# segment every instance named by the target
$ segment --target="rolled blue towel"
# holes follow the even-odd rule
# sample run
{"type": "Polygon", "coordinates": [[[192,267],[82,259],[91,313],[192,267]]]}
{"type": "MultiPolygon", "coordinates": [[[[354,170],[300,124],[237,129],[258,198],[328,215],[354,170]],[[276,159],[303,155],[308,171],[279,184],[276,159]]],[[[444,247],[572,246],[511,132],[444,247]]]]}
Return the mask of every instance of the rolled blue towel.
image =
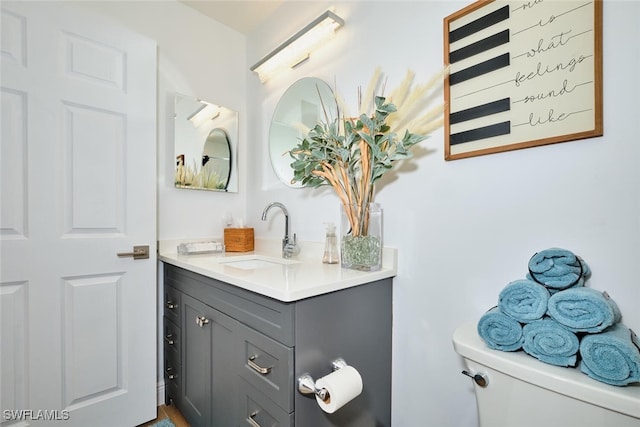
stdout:
{"type": "Polygon", "coordinates": [[[522,333],[522,325],[517,321],[501,312],[498,307],[494,307],[485,313],[480,319],[477,326],[477,330],[479,335],[491,349],[505,351],[513,351],[520,350],[524,341],[522,333]]]}
{"type": "Polygon", "coordinates": [[[581,287],[564,290],[556,293],[549,298],[548,307],[548,315],[559,323],[567,327],[574,332],[580,332],[597,333],[620,321],[622,316],[618,306],[609,296],[606,292],[602,292],[591,288],[581,287]]]}
{"type": "Polygon", "coordinates": [[[536,320],[541,319],[547,311],[548,302],[550,295],[549,291],[542,285],[531,280],[524,279],[511,282],[499,293],[498,306],[501,312],[509,316],[522,323],[527,323],[536,320]]]}
{"type": "Polygon", "coordinates": [[[581,356],[580,370],[592,378],[611,385],[624,386],[636,382],[640,382],[640,344],[630,329],[620,322],[600,333],[585,335],[581,340],[579,352],[581,356]]]}
{"type": "Polygon", "coordinates": [[[523,330],[524,341],[523,350],[528,354],[543,362],[554,365],[566,367],[576,365],[577,355],[579,348],[579,340],[577,335],[550,318],[544,318],[524,325],[523,330]]]}
{"type": "MultiPolygon", "coordinates": [[[[580,287],[584,286],[585,282],[585,278],[581,278],[574,285],[562,289],[550,287],[542,284],[539,282],[535,282],[544,286],[549,291],[550,295],[552,295],[560,291],[576,287],[580,287]]],[[[532,278],[531,274],[526,274],[526,279],[534,281],[533,276],[532,278]]]]}
{"type": "Polygon", "coordinates": [[[528,265],[529,269],[529,277],[533,280],[549,288],[551,292],[578,286],[583,286],[585,278],[590,274],[590,269],[586,263],[572,252],[568,250],[557,248],[551,248],[539,252],[533,255],[529,261],[528,265]]]}

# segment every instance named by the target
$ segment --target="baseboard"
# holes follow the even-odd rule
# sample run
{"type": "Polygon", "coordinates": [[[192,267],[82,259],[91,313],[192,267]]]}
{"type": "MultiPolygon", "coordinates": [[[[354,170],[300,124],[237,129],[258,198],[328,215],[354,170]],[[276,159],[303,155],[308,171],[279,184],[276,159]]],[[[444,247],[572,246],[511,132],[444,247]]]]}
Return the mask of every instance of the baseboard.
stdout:
{"type": "Polygon", "coordinates": [[[165,385],[164,380],[161,380],[161,381],[157,383],[157,406],[159,406],[165,404],[165,385]]]}

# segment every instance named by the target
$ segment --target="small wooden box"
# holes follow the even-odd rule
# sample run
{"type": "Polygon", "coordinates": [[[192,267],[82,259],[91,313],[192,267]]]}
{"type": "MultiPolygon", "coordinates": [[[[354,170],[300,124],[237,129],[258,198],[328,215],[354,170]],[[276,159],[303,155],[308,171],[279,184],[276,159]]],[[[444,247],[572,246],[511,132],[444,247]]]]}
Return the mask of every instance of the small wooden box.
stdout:
{"type": "Polygon", "coordinates": [[[224,239],[225,251],[232,252],[246,252],[254,250],[254,228],[224,228],[224,239]]]}

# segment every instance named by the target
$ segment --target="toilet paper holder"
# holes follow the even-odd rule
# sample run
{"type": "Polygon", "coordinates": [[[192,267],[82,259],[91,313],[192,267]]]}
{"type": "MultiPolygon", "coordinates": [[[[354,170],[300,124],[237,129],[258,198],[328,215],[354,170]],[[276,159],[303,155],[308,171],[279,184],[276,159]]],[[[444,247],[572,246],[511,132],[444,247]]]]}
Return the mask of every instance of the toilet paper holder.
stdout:
{"type": "MultiPolygon", "coordinates": [[[[322,400],[326,400],[328,396],[328,393],[326,389],[317,387],[315,381],[309,373],[305,373],[298,378],[298,389],[300,393],[305,394],[313,394],[317,396],[322,400]]],[[[341,358],[337,358],[331,362],[331,367],[334,372],[347,366],[348,366],[345,360],[341,358]]]]}

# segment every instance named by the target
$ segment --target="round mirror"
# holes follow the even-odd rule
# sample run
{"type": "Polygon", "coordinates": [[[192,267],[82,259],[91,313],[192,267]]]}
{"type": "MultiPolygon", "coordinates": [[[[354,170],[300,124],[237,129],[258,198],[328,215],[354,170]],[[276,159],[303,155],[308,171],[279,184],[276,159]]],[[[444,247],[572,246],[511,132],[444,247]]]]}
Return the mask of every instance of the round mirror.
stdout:
{"type": "Polygon", "coordinates": [[[331,88],[323,81],[317,78],[308,77],[299,80],[292,84],[285,92],[277,104],[271,123],[269,137],[269,149],[271,164],[275,173],[282,182],[291,187],[301,187],[300,183],[292,183],[293,171],[290,165],[293,161],[287,152],[300,142],[317,123],[326,120],[325,111],[330,120],[335,116],[337,109],[337,104],[331,88]]]}
{"type": "Polygon", "coordinates": [[[227,188],[231,171],[231,148],[229,139],[225,131],[216,127],[208,135],[203,148],[201,174],[201,182],[196,184],[203,188],[223,190],[227,188]]]}

